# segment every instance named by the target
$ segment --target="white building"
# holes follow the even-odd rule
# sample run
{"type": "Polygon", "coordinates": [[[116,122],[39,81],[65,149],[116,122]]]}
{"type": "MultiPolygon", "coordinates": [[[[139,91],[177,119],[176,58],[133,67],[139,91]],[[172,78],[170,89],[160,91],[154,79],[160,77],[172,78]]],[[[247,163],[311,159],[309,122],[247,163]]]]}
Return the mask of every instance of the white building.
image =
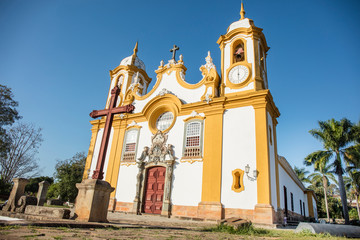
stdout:
{"type": "MultiPolygon", "coordinates": [[[[145,65],[137,56],[137,44],[132,55],[122,60],[119,66],[111,71],[111,83],[105,108],[109,108],[112,89],[117,85],[120,89],[116,106],[131,104],[135,106],[134,112],[114,115],[104,169],[104,178],[116,190],[112,193],[109,209],[123,212],[160,214],[168,216],[213,219],[220,219],[232,217],[245,218],[257,223],[271,224],[281,222],[285,214],[296,218],[309,217],[317,217],[315,198],[314,193],[305,189],[284,157],[278,156],[276,134],[277,118],[280,114],[275,104],[268,88],[266,61],[267,52],[269,48],[261,28],[256,27],[251,19],[245,18],[245,13],[242,6],[240,20],[231,24],[224,35],[217,41],[221,50],[221,69],[216,68],[209,53],[200,69],[204,77],[196,84],[186,83],[186,65],[181,56],[179,60],[172,59],[165,64],[162,60],[156,72],[157,78],[153,89],[147,89],[151,80],[146,73],[145,65]]],[[[106,118],[92,121],[92,136],[85,170],[84,178],[91,177],[96,165],[106,118]]]]}

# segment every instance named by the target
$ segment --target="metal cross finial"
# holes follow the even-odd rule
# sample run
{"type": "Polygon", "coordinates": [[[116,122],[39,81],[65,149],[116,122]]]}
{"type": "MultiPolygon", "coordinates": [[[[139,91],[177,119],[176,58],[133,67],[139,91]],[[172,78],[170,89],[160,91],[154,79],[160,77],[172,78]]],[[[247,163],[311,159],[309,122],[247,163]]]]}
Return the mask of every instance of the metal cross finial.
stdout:
{"type": "Polygon", "coordinates": [[[174,46],[171,50],[170,48],[170,52],[172,52],[173,53],[172,58],[172,60],[175,60],[175,57],[176,51],[180,49],[178,46],[174,45],[174,46]]]}

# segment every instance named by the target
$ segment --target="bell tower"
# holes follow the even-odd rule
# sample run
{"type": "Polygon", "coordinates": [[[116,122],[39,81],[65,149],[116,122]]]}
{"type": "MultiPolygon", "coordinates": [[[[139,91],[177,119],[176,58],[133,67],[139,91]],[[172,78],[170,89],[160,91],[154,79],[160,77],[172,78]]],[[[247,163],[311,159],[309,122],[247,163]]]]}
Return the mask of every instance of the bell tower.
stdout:
{"type": "Polygon", "coordinates": [[[235,94],[246,91],[255,91],[264,89],[268,89],[266,62],[266,56],[269,49],[267,45],[266,40],[261,28],[255,27],[253,20],[245,17],[245,12],[243,3],[241,3],[240,19],[229,26],[225,35],[221,35],[217,42],[219,44],[221,51],[221,70],[223,82],[221,86],[221,91],[222,95],[235,94]]]}

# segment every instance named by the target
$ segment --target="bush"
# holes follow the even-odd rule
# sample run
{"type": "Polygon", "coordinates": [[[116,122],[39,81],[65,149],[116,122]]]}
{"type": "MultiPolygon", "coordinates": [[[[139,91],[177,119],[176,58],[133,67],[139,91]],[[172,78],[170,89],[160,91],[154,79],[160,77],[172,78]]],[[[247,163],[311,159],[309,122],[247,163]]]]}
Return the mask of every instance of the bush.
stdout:
{"type": "Polygon", "coordinates": [[[352,220],[358,220],[358,213],[356,208],[351,208],[349,211],[349,218],[352,220]]]}

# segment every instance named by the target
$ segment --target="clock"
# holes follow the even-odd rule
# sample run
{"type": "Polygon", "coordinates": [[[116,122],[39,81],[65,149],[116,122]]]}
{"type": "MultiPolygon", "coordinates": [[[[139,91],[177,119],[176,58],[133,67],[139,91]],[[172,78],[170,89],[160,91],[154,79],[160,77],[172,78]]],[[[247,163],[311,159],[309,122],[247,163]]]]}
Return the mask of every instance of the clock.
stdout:
{"type": "Polygon", "coordinates": [[[229,71],[228,76],[229,81],[234,84],[238,84],[243,82],[247,79],[249,75],[249,71],[248,67],[247,67],[243,65],[236,65],[229,71]]]}

